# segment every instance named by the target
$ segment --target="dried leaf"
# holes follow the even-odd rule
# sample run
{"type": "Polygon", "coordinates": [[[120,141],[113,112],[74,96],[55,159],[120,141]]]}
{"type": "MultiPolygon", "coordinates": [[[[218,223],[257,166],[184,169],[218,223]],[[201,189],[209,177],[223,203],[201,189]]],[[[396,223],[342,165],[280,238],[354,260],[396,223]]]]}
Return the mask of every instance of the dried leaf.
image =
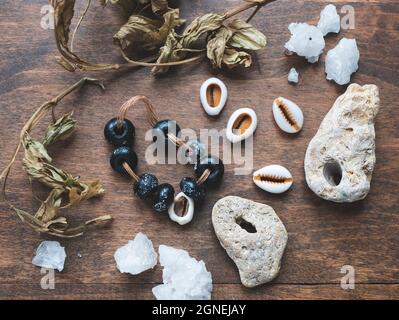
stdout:
{"type": "Polygon", "coordinates": [[[73,72],[77,70],[76,66],[72,64],[63,57],[61,56],[56,56],[55,58],[56,62],[60,65],[65,69],[68,71],[73,72]]]}
{"type": "Polygon", "coordinates": [[[229,28],[223,27],[221,27],[215,34],[213,38],[208,41],[207,46],[207,57],[210,59],[214,66],[221,68],[222,66],[223,58],[227,43],[232,36],[232,32],[229,28]]]}
{"type": "Polygon", "coordinates": [[[151,0],[152,10],[155,14],[159,15],[163,14],[169,10],[168,4],[168,0],[151,0]]]}
{"type": "Polygon", "coordinates": [[[74,15],[75,0],[59,0],[55,8],[54,15],[54,23],[55,31],[62,45],[67,45],[69,40],[70,27],[72,19],[74,15]]]}
{"type": "Polygon", "coordinates": [[[76,187],[73,187],[69,192],[69,205],[67,206],[72,206],[76,205],[82,201],[87,200],[94,197],[101,196],[105,191],[102,186],[101,182],[98,180],[96,181],[91,183],[87,185],[82,183],[80,183],[80,188],[76,187]]]}
{"type": "Polygon", "coordinates": [[[252,59],[250,55],[246,52],[240,51],[238,51],[234,49],[226,49],[223,58],[223,63],[229,68],[233,68],[239,65],[244,65],[244,67],[249,67],[252,63],[252,59]]]}
{"type": "Polygon", "coordinates": [[[122,26],[118,32],[114,36],[114,42],[120,45],[124,49],[131,45],[139,46],[144,49],[149,51],[160,48],[165,42],[168,35],[173,29],[175,27],[181,25],[184,21],[179,18],[179,9],[175,10],[171,10],[164,14],[164,22],[137,15],[132,15],[126,24],[122,26]]]}
{"type": "Polygon", "coordinates": [[[47,151],[43,145],[43,144],[39,142],[32,139],[28,133],[25,133],[22,142],[25,149],[25,156],[24,160],[26,159],[27,162],[46,161],[51,162],[52,160],[50,156],[48,155],[47,151]]]}
{"type": "MultiPolygon", "coordinates": [[[[166,40],[165,44],[160,50],[160,54],[157,63],[165,63],[170,62],[179,61],[180,59],[178,52],[179,49],[181,49],[181,45],[178,39],[179,39],[177,34],[172,30],[168,36],[166,40]]],[[[157,66],[152,69],[152,73],[155,75],[161,74],[166,72],[170,69],[169,68],[168,66],[157,66]]]]}
{"type": "Polygon", "coordinates": [[[217,30],[221,27],[225,17],[221,15],[210,13],[197,18],[187,27],[183,33],[182,44],[182,48],[189,48],[192,43],[196,41],[205,33],[217,30]]]}
{"type": "Polygon", "coordinates": [[[66,114],[60,118],[54,123],[49,126],[45,134],[43,141],[43,145],[46,146],[50,145],[58,141],[67,139],[74,133],[76,121],[72,118],[73,112],[70,113],[66,114]]]}
{"type": "MultiPolygon", "coordinates": [[[[100,182],[96,181],[90,184],[81,183],[79,177],[75,177],[62,170],[55,167],[50,163],[51,159],[44,145],[36,140],[32,139],[29,133],[37,126],[41,119],[59,103],[64,98],[77,89],[86,84],[94,84],[103,88],[103,86],[98,80],[90,78],[83,78],[71,86],[52,99],[41,105],[25,124],[20,133],[20,139],[12,157],[5,169],[0,173],[0,180],[3,180],[1,191],[5,202],[18,216],[22,222],[27,224],[36,231],[60,237],[70,238],[82,235],[88,225],[110,221],[112,218],[108,215],[89,220],[74,227],[70,226],[65,217],[58,216],[61,209],[71,206],[71,202],[62,207],[62,196],[71,192],[72,196],[73,204],[77,203],[95,196],[100,195],[104,192],[100,182]],[[23,161],[23,165],[31,180],[36,180],[51,188],[51,190],[46,200],[42,202],[39,208],[35,214],[31,214],[14,206],[7,198],[6,190],[7,182],[12,166],[15,162],[20,149],[24,147],[25,153],[23,161]],[[79,194],[76,196],[72,195],[75,193],[79,194]]],[[[47,133],[48,142],[53,141],[70,136],[71,124],[71,114],[67,114],[50,127],[47,133]]]]}
{"type": "Polygon", "coordinates": [[[264,34],[256,29],[251,25],[241,20],[237,19],[228,24],[228,28],[232,31],[233,35],[228,43],[229,46],[241,49],[252,50],[257,50],[261,49],[265,47],[267,42],[264,34]]]}
{"type": "Polygon", "coordinates": [[[123,12],[127,15],[130,15],[136,8],[139,2],[141,3],[145,3],[145,4],[149,3],[149,0],[137,0],[139,1],[133,0],[100,0],[100,3],[104,6],[108,5],[110,3],[114,5],[118,5],[122,8],[123,12]]]}
{"type": "Polygon", "coordinates": [[[59,209],[60,209],[62,201],[62,195],[64,192],[64,190],[58,189],[53,189],[50,193],[46,200],[42,202],[42,203],[35,215],[35,219],[36,218],[45,223],[46,223],[52,220],[57,217],[59,209]]]}

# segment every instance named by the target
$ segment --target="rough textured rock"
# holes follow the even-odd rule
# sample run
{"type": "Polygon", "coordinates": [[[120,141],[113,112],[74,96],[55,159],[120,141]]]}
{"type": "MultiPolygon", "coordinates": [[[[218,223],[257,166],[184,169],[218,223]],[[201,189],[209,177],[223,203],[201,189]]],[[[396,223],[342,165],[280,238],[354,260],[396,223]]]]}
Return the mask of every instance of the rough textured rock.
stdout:
{"type": "Polygon", "coordinates": [[[375,153],[375,138],[374,121],[379,109],[379,91],[377,86],[373,85],[362,86],[355,84],[351,84],[345,93],[337,99],[334,105],[323,120],[317,133],[311,141],[308,147],[305,158],[305,168],[306,180],[311,190],[324,199],[339,202],[354,202],[365,198],[369,191],[372,174],[376,160],[375,153]]]}
{"type": "Polygon", "coordinates": [[[280,269],[280,263],[288,238],[286,230],[283,224],[275,212],[270,206],[234,196],[229,196],[219,200],[213,207],[212,218],[212,222],[217,236],[222,246],[238,268],[242,284],[247,287],[253,287],[271,281],[277,276],[280,269]]]}

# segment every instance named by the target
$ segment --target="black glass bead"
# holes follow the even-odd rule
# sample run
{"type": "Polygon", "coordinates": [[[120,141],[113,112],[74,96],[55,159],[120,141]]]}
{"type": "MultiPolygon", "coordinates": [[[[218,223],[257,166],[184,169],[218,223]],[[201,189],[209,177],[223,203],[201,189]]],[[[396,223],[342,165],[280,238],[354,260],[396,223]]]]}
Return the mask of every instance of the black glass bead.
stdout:
{"type": "Polygon", "coordinates": [[[165,139],[165,143],[168,143],[169,139],[168,138],[168,133],[174,134],[175,136],[179,136],[178,135],[181,130],[180,128],[174,120],[162,120],[160,121],[154,125],[153,129],[155,130],[153,139],[154,143],[156,141],[158,137],[162,137],[165,139]]]}
{"type": "Polygon", "coordinates": [[[105,126],[104,131],[104,135],[107,141],[116,147],[123,146],[130,146],[133,144],[135,135],[135,128],[132,122],[127,119],[124,119],[120,128],[117,127],[118,122],[117,118],[112,118],[105,126]]]}
{"type": "Polygon", "coordinates": [[[165,183],[158,186],[157,190],[154,196],[154,200],[152,206],[155,211],[159,213],[163,213],[167,211],[170,205],[173,203],[174,199],[175,190],[174,189],[170,184],[165,183]]]}
{"type": "Polygon", "coordinates": [[[123,166],[124,161],[125,162],[133,169],[137,166],[138,160],[137,155],[133,149],[129,147],[123,146],[115,149],[114,150],[111,155],[110,162],[111,166],[116,172],[127,175],[128,174],[123,166]]]}
{"type": "Polygon", "coordinates": [[[186,195],[191,198],[197,203],[202,202],[205,196],[205,189],[199,185],[195,179],[190,177],[186,177],[181,180],[180,185],[181,191],[186,195]]]}
{"type": "Polygon", "coordinates": [[[187,161],[188,159],[188,163],[192,164],[196,164],[199,160],[199,159],[205,155],[205,151],[206,149],[204,144],[197,140],[192,139],[186,142],[187,150],[185,150],[185,157],[187,161]]]}
{"type": "Polygon", "coordinates": [[[221,183],[224,172],[224,166],[222,161],[217,157],[211,155],[207,155],[209,156],[204,157],[195,165],[194,169],[195,173],[198,178],[202,176],[206,169],[209,169],[211,172],[209,176],[205,182],[204,185],[208,187],[216,187],[221,183]]]}
{"type": "Polygon", "coordinates": [[[148,198],[152,195],[157,191],[158,184],[158,180],[154,175],[147,173],[145,173],[139,177],[139,181],[134,183],[134,187],[133,188],[134,192],[140,199],[144,200],[148,198]]]}

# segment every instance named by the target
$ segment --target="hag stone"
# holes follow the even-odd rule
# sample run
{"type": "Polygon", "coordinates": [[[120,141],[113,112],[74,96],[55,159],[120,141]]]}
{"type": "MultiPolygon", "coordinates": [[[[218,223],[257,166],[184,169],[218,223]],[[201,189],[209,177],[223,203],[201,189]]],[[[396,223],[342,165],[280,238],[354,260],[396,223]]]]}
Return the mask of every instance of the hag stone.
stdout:
{"type": "Polygon", "coordinates": [[[317,133],[311,141],[308,147],[305,158],[305,171],[307,184],[314,193],[324,199],[336,202],[352,202],[364,199],[369,192],[372,175],[376,160],[375,151],[375,138],[374,121],[379,109],[379,91],[376,85],[365,85],[351,84],[344,95],[339,97],[322,122],[317,133]]]}
{"type": "Polygon", "coordinates": [[[234,196],[229,196],[219,200],[213,208],[212,217],[212,222],[217,236],[222,246],[238,268],[242,284],[247,287],[254,287],[258,285],[272,281],[279,273],[281,261],[286,245],[288,238],[287,232],[283,224],[275,212],[270,206],[234,196]]]}

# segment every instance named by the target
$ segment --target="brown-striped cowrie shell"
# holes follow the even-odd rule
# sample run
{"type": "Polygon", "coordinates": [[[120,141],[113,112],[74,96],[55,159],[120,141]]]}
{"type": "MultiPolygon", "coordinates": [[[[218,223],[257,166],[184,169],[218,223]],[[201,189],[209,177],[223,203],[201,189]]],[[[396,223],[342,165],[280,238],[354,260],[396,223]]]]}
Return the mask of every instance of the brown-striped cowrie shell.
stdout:
{"type": "Polygon", "coordinates": [[[227,125],[226,134],[227,139],[232,143],[236,143],[244,140],[248,138],[253,135],[257,127],[257,116],[254,110],[249,108],[240,108],[233,113],[230,118],[227,125]]]}
{"type": "Polygon", "coordinates": [[[282,131],[289,133],[296,133],[300,131],[303,127],[304,117],[302,112],[300,108],[293,102],[289,100],[282,97],[278,97],[280,98],[275,99],[273,103],[273,108],[272,106],[274,118],[277,124],[282,131]]]}
{"type": "Polygon", "coordinates": [[[200,90],[200,97],[201,103],[206,113],[211,116],[216,116],[220,114],[226,104],[228,95],[228,91],[226,86],[220,79],[216,78],[210,78],[203,83],[200,90]]]}
{"type": "Polygon", "coordinates": [[[286,191],[290,188],[293,183],[293,178],[291,174],[285,167],[278,165],[270,165],[265,167],[254,172],[253,176],[253,180],[256,185],[263,190],[274,194],[278,194],[282,193],[286,191]]]}

